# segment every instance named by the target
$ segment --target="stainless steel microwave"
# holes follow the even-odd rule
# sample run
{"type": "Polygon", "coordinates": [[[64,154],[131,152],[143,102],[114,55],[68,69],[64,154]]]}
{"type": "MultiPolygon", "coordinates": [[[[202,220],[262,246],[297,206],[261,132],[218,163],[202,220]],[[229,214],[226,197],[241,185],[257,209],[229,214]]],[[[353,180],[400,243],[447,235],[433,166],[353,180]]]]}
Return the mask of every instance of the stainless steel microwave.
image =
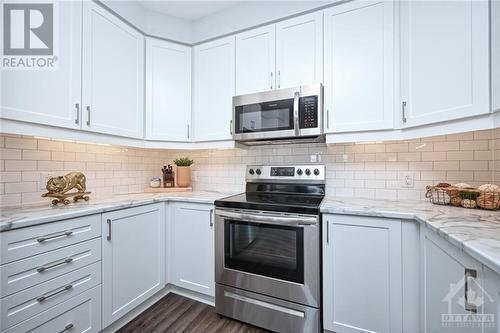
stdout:
{"type": "Polygon", "coordinates": [[[244,143],[252,141],[280,139],[316,138],[322,135],[323,111],[323,88],[321,84],[309,85],[251,94],[233,97],[233,139],[244,143]]]}

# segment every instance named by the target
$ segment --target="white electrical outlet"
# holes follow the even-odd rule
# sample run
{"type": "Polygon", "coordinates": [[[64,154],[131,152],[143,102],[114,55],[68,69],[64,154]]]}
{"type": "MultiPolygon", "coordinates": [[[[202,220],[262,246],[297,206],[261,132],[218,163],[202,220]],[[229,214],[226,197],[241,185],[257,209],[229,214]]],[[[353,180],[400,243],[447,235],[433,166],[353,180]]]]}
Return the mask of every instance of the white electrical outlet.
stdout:
{"type": "Polygon", "coordinates": [[[414,186],[414,174],[412,173],[404,173],[403,175],[402,173],[401,187],[406,188],[413,188],[414,186]]]}
{"type": "Polygon", "coordinates": [[[52,173],[48,172],[41,172],[40,174],[39,189],[42,190],[46,190],[46,185],[49,178],[49,177],[53,177],[56,176],[52,173]]]}

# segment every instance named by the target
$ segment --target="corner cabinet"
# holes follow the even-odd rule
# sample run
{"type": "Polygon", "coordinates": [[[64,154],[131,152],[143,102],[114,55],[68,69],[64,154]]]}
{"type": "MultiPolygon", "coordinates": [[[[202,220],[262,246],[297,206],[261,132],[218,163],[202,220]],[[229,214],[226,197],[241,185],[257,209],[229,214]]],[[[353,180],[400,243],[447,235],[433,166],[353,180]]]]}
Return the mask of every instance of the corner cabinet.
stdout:
{"type": "Polygon", "coordinates": [[[324,11],[324,32],[325,72],[324,85],[325,107],[325,132],[349,132],[390,129],[394,128],[394,3],[390,1],[376,2],[354,1],[329,8],[324,11]]]}
{"type": "Polygon", "coordinates": [[[173,203],[173,209],[171,209],[172,219],[172,249],[171,256],[173,260],[172,284],[184,288],[210,296],[214,296],[215,281],[214,232],[214,207],[210,204],[204,204],[182,203],[173,203]]]}
{"type": "Polygon", "coordinates": [[[410,127],[480,115],[490,112],[489,81],[489,1],[463,0],[465,1],[401,1],[400,6],[401,79],[401,106],[403,127],[410,127]]]}
{"type": "Polygon", "coordinates": [[[323,321],[325,329],[332,332],[399,332],[403,331],[402,318],[402,265],[401,220],[356,216],[324,214],[322,219],[323,227],[323,321]]]}
{"type": "Polygon", "coordinates": [[[156,39],[148,38],[146,44],[146,139],[151,140],[182,141],[190,141],[191,114],[191,47],[156,39]]]}
{"type": "Polygon", "coordinates": [[[102,221],[103,234],[102,243],[102,298],[103,328],[108,326],[163,288],[165,284],[165,225],[164,204],[151,204],[102,214],[102,221]]]}
{"type": "Polygon", "coordinates": [[[464,315],[483,314],[483,304],[490,301],[483,295],[484,286],[483,268],[481,264],[466,254],[460,249],[441,237],[435,232],[422,225],[421,230],[421,249],[422,253],[421,282],[421,300],[422,332],[426,333],[441,332],[456,332],[465,329],[463,325],[467,325],[465,331],[469,333],[482,332],[481,322],[469,322],[454,319],[464,315]]]}
{"type": "Polygon", "coordinates": [[[0,81],[0,118],[9,119],[40,124],[62,127],[80,129],[81,73],[81,63],[82,1],[60,1],[58,5],[58,14],[57,21],[59,25],[58,36],[59,50],[58,55],[57,68],[52,70],[1,70],[0,81]]]}
{"type": "Polygon", "coordinates": [[[144,37],[136,30],[94,2],[83,1],[83,47],[82,114],[83,128],[90,131],[114,135],[138,138],[142,138],[143,134],[144,102],[144,37]]]}
{"type": "Polygon", "coordinates": [[[193,49],[194,62],[193,71],[194,75],[193,90],[193,121],[194,141],[207,141],[232,140],[232,98],[235,92],[235,37],[231,36],[195,46],[193,49]]]}

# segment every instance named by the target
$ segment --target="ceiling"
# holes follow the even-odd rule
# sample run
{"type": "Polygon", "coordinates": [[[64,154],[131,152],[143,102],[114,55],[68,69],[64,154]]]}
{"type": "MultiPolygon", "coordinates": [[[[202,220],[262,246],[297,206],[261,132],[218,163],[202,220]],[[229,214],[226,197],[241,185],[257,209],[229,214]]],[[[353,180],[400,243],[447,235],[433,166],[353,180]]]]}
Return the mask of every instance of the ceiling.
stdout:
{"type": "Polygon", "coordinates": [[[225,0],[217,1],[194,1],[188,0],[184,1],[156,0],[137,0],[138,2],[143,8],[171,16],[189,20],[195,20],[215,13],[242,3],[243,1],[223,1],[225,0]]]}

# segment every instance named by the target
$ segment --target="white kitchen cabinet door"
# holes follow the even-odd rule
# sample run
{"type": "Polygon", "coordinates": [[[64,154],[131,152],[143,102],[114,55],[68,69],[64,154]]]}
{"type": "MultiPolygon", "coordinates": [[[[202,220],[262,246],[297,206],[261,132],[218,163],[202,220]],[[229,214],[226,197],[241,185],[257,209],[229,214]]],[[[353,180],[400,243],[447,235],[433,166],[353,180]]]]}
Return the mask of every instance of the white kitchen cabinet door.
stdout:
{"type": "Polygon", "coordinates": [[[276,23],[276,86],[278,89],[323,82],[323,15],[320,11],[276,23]]]}
{"type": "Polygon", "coordinates": [[[83,2],[83,81],[82,98],[83,128],[91,131],[120,136],[142,138],[143,134],[144,104],[144,37],[140,33],[94,2],[87,1],[83,2]]]}
{"type": "Polygon", "coordinates": [[[325,23],[325,80],[324,84],[325,112],[325,132],[349,132],[390,129],[394,127],[394,99],[393,30],[394,18],[392,1],[370,2],[361,1],[348,3],[333,7],[324,11],[325,23]]]}
{"type": "Polygon", "coordinates": [[[81,75],[81,54],[82,2],[76,1],[62,1],[57,3],[57,12],[58,28],[55,36],[58,47],[56,67],[51,69],[2,70],[0,76],[0,117],[3,118],[48,125],[71,128],[80,128],[81,75]]]}
{"type": "Polygon", "coordinates": [[[354,216],[324,214],[323,219],[323,307],[324,329],[334,332],[402,332],[402,278],[401,255],[401,220],[354,216]]]}
{"type": "Polygon", "coordinates": [[[152,140],[183,141],[190,141],[191,110],[191,47],[155,39],[149,38],[146,41],[146,138],[152,140]]]}
{"type": "Polygon", "coordinates": [[[165,279],[165,231],[164,204],[153,204],[120,210],[103,214],[102,219],[103,236],[102,241],[102,295],[103,327],[106,327],[163,288],[165,279]]]}
{"type": "Polygon", "coordinates": [[[491,1],[491,59],[491,73],[492,85],[491,89],[492,93],[492,111],[500,111],[500,1],[491,1]]]}
{"type": "Polygon", "coordinates": [[[238,34],[235,39],[235,47],[236,95],[239,95],[276,89],[275,88],[275,49],[276,51],[275,38],[276,32],[275,25],[271,25],[255,29],[238,34]]]}
{"type": "Polygon", "coordinates": [[[482,332],[482,327],[471,326],[461,327],[464,323],[459,320],[454,323],[452,315],[472,315],[476,313],[465,310],[465,304],[469,304],[470,308],[477,304],[477,314],[482,314],[483,281],[482,265],[431,230],[421,225],[421,249],[422,253],[421,282],[421,298],[422,332],[427,333],[441,332],[440,333],[463,331],[469,333],[482,332]]]}
{"type": "Polygon", "coordinates": [[[203,44],[194,47],[194,81],[193,90],[194,98],[193,118],[194,141],[207,141],[228,140],[232,139],[231,125],[232,117],[232,98],[235,90],[235,70],[234,35],[203,44]]]}
{"type": "Polygon", "coordinates": [[[483,313],[485,317],[493,321],[493,323],[489,322],[490,323],[485,322],[484,333],[499,333],[500,331],[499,319],[500,311],[500,274],[499,274],[488,267],[484,266],[484,282],[483,313]]]}
{"type": "Polygon", "coordinates": [[[458,119],[483,114],[490,112],[489,95],[489,1],[463,0],[465,1],[404,1],[400,2],[401,42],[401,109],[403,128],[458,119]]]}
{"type": "Polygon", "coordinates": [[[211,296],[214,296],[215,276],[214,268],[215,264],[214,249],[214,212],[213,205],[185,203],[175,203],[173,210],[172,250],[173,266],[173,284],[190,290],[211,296]]]}

